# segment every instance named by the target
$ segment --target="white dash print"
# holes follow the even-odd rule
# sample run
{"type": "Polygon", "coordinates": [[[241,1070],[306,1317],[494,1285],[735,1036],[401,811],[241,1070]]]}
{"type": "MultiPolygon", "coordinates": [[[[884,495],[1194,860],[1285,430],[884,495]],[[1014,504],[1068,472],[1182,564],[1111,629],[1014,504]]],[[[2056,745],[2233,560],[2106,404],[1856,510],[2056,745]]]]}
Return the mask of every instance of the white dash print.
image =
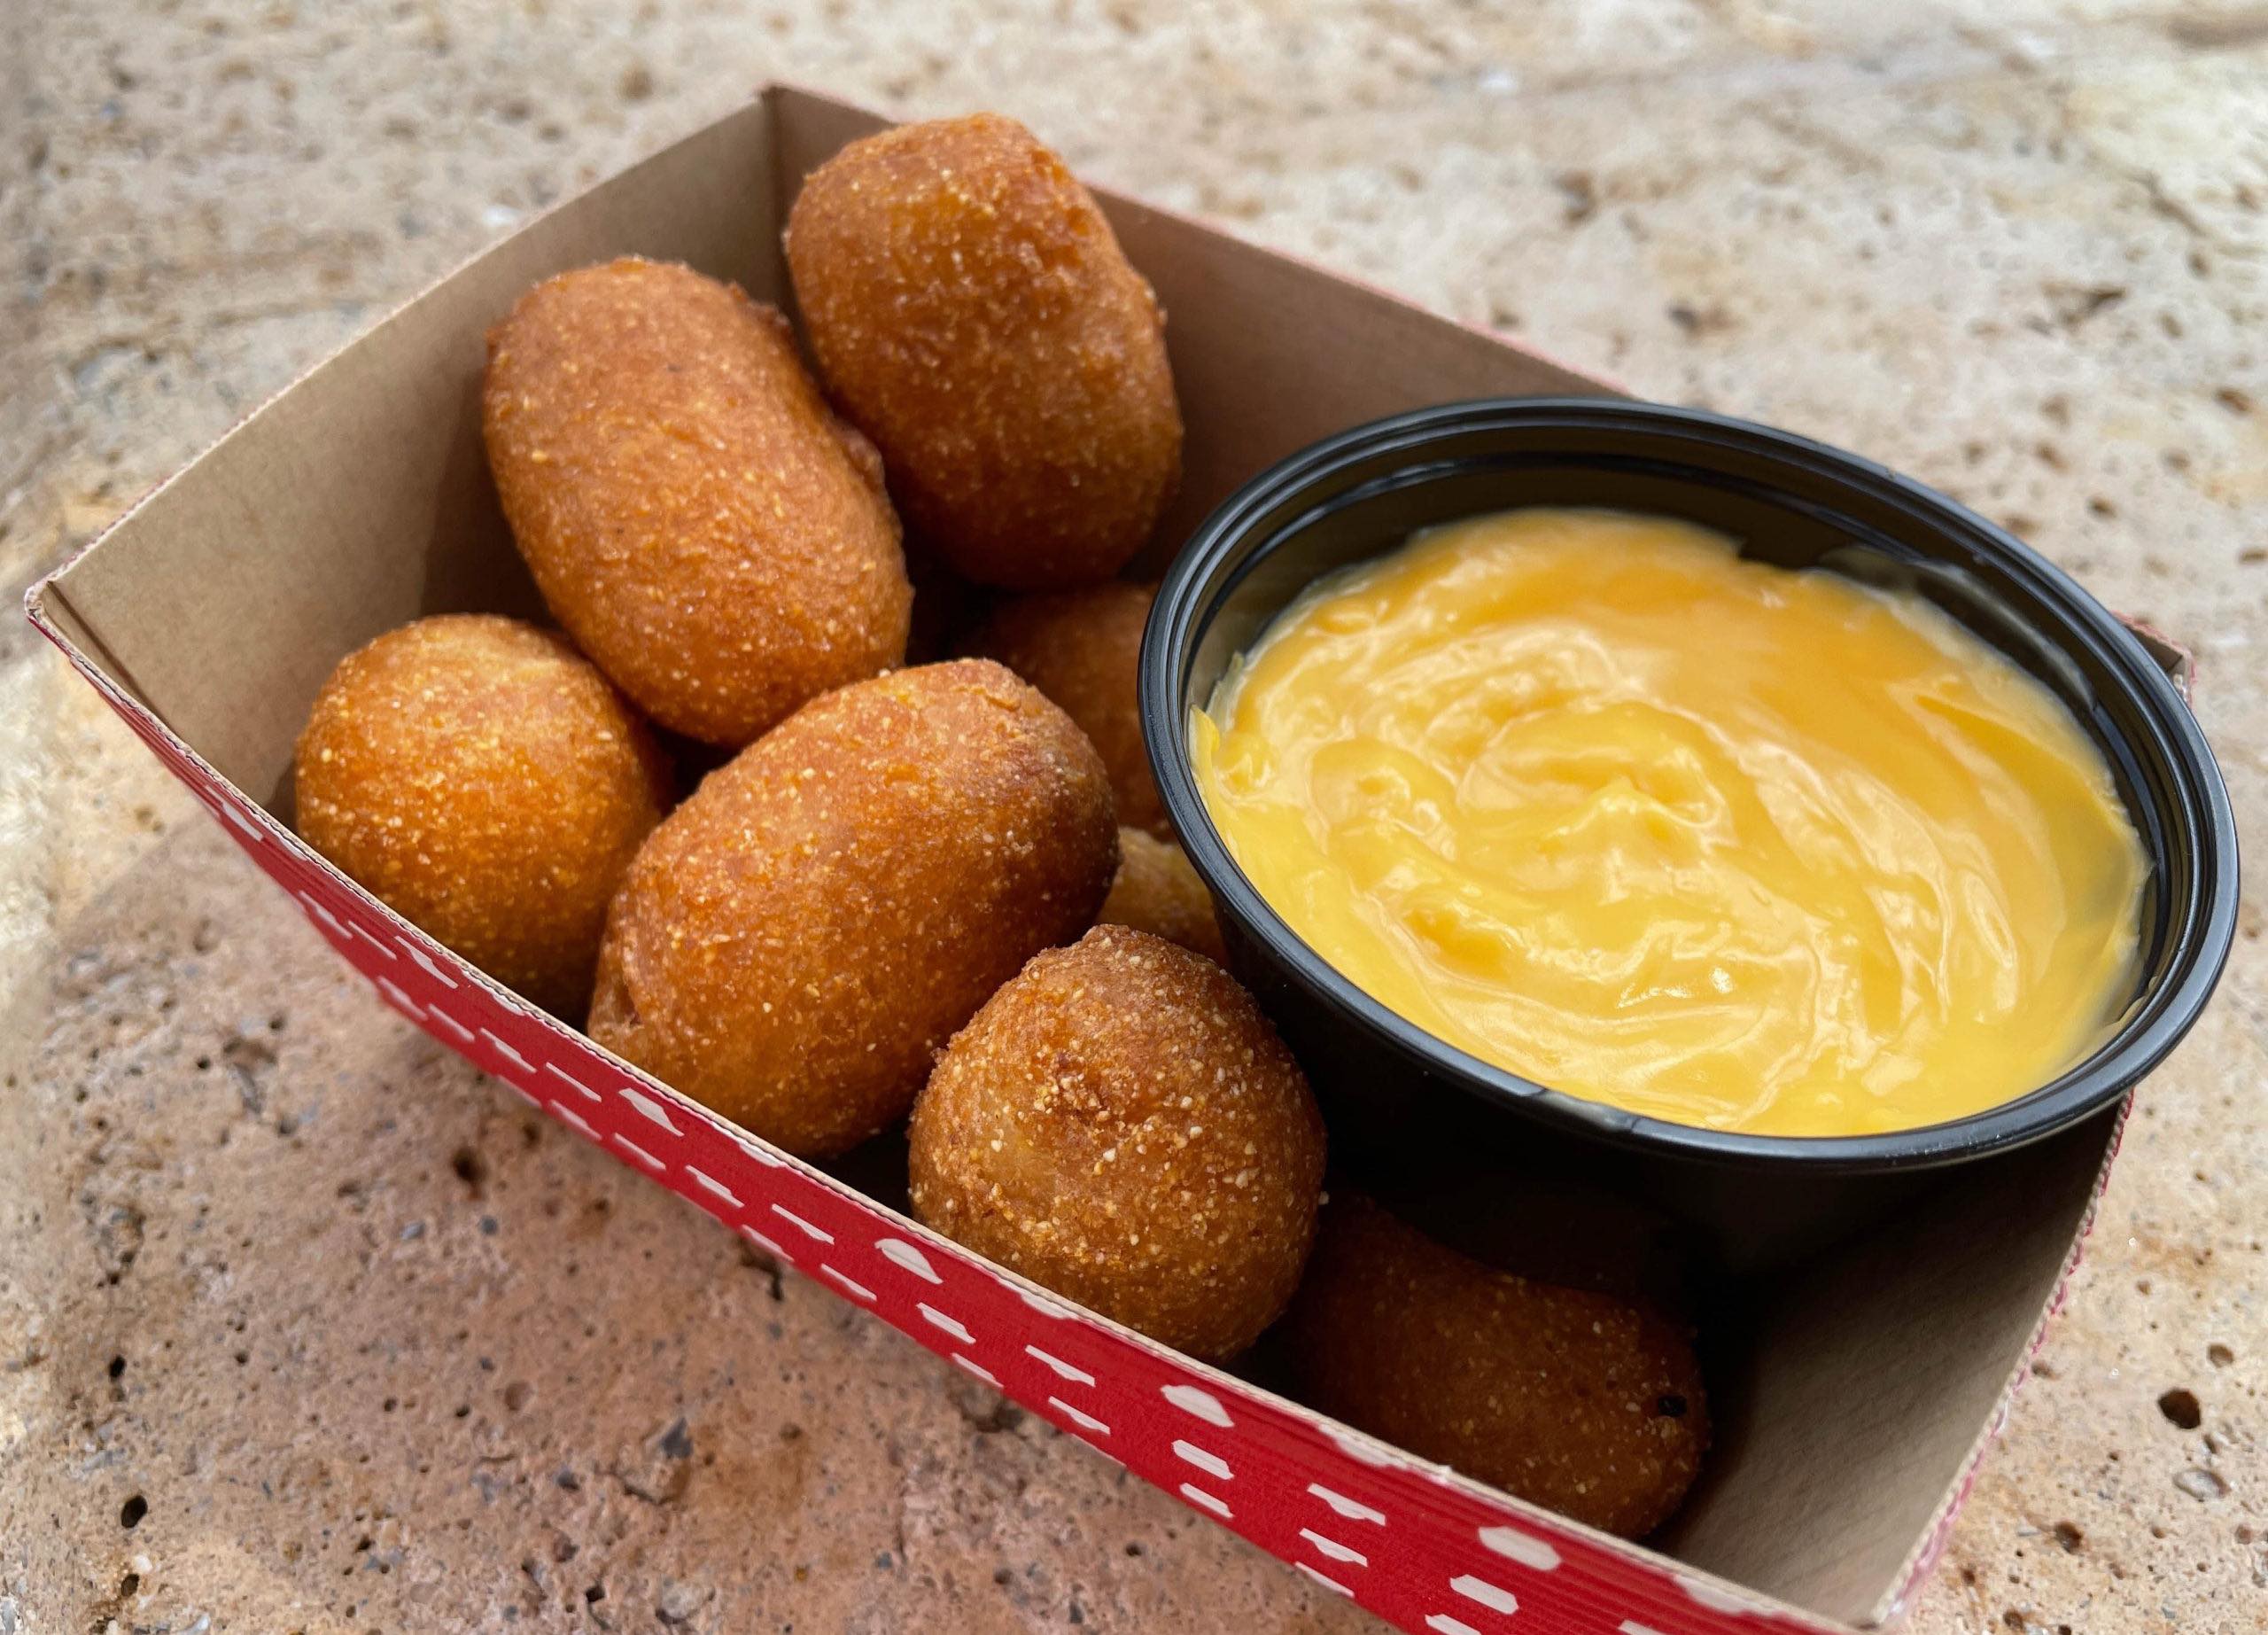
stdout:
{"type": "Polygon", "coordinates": [[[818,1270],[858,1300],[870,1304],[875,1297],[872,1291],[830,1265],[821,1263],[818,1270]]]}
{"type": "Polygon", "coordinates": [[[773,1203],[769,1206],[773,1212],[787,1221],[813,1240],[823,1244],[832,1245],[835,1242],[833,1234],[804,1219],[779,1203],[773,1203]]]}
{"type": "Polygon", "coordinates": [[[1092,1374],[1033,1345],[1028,1344],[1024,1348],[1027,1354],[1049,1367],[1060,1377],[1084,1385],[1093,1386],[1096,1379],[1092,1374]]]}
{"type": "Polygon", "coordinates": [[[400,938],[400,946],[426,975],[453,990],[459,986],[457,981],[447,972],[437,966],[413,943],[400,938]]]}
{"type": "Polygon", "coordinates": [[[958,1353],[951,1355],[951,1361],[974,1377],[997,1390],[1000,1385],[998,1379],[986,1368],[967,1357],[958,1353]]]}
{"type": "Polygon", "coordinates": [[[515,1048],[485,1026],[482,1026],[478,1031],[495,1051],[523,1072],[532,1073],[535,1071],[531,1063],[515,1048]]]}
{"type": "Polygon", "coordinates": [[[1376,1468],[1393,1468],[1397,1462],[1383,1453],[1375,1444],[1360,1436],[1327,1424],[1321,1428],[1339,1451],[1359,1463],[1376,1468]]]}
{"type": "Polygon", "coordinates": [[[737,1229],[751,1244],[774,1259],[788,1265],[794,1265],[793,1257],[773,1240],[751,1226],[742,1225],[737,1229]]]}
{"type": "Polygon", "coordinates": [[[1480,1529],[1479,1538],[1483,1546],[1494,1553],[1538,1571],[1554,1571],[1560,1564],[1560,1557],[1556,1548],[1547,1541],[1511,1527],[1499,1525],[1480,1529]]]}
{"type": "Polygon", "coordinates": [[[1224,1480],[1233,1479],[1233,1473],[1226,1460],[1213,1453],[1184,1440],[1177,1439],[1172,1444],[1172,1452],[1185,1462],[1217,1478],[1224,1480]]]}
{"type": "Polygon", "coordinates": [[[1319,1483],[1309,1483],[1306,1491],[1320,1499],[1342,1517],[1384,1525],[1386,1519],[1384,1514],[1370,1506],[1347,1497],[1319,1483]]]}
{"type": "Polygon", "coordinates": [[[783,1160],[755,1141],[734,1132],[727,1132],[728,1135],[751,1160],[766,1167],[777,1169],[786,1167],[783,1160]]]}
{"type": "Polygon", "coordinates": [[[1497,1612],[1508,1615],[1517,1612],[1519,1603],[1512,1593],[1472,1575],[1464,1575],[1450,1580],[1449,1588],[1462,1596],[1497,1612]]]}
{"type": "Polygon", "coordinates": [[[350,920],[346,923],[348,930],[366,942],[390,962],[399,962],[399,956],[391,947],[370,933],[357,922],[350,920]]]}
{"type": "Polygon", "coordinates": [[[941,1286],[942,1281],[920,1250],[911,1243],[894,1238],[877,1239],[876,1250],[892,1264],[934,1286],[941,1286]]]}
{"type": "Polygon", "coordinates": [[[264,831],[240,811],[234,802],[216,796],[214,802],[224,816],[254,841],[264,841],[267,837],[264,831]]]}
{"type": "Polygon", "coordinates": [[[577,1091],[588,1101],[595,1102],[601,1100],[599,1094],[555,1063],[547,1061],[544,1064],[544,1070],[556,1077],[577,1091]]]}
{"type": "Polygon", "coordinates": [[[1425,1627],[1438,1635],[1480,1635],[1472,1625],[1446,1614],[1433,1614],[1425,1619],[1425,1627]]]}
{"type": "Polygon", "coordinates": [[[1678,1573],[1674,1579],[1690,1600],[1705,1608],[1723,1612],[1744,1612],[1759,1610],[1755,1605],[1743,1597],[1705,1581],[1678,1573]]]}
{"type": "Polygon", "coordinates": [[[684,1167],[687,1173],[695,1183],[712,1195],[735,1208],[742,1207],[742,1201],[726,1187],[694,1165],[687,1164],[684,1167]]]}
{"type": "Polygon", "coordinates": [[[1068,1320],[1072,1315],[1069,1311],[1056,1302],[1038,1293],[1011,1284],[1006,1284],[1030,1310],[1053,1320],[1068,1320]]]}
{"type": "Polygon", "coordinates": [[[429,1002],[427,1008],[431,1018],[442,1024],[465,1044],[473,1043],[476,1034],[437,1003],[429,1002]]]}
{"type": "Polygon", "coordinates": [[[324,905],[303,889],[296,892],[312,919],[338,937],[343,938],[348,935],[346,930],[324,905]]]}
{"type": "Polygon", "coordinates": [[[1051,1395],[1047,1399],[1048,1404],[1076,1423],[1097,1434],[1107,1436],[1110,1434],[1110,1427],[1099,1419],[1051,1395]]]}
{"type": "Polygon", "coordinates": [[[1188,1483],[1182,1483],[1177,1491],[1186,1499],[1223,1519],[1231,1519],[1232,1514],[1229,1506],[1224,1500],[1188,1483]]]}
{"type": "Polygon", "coordinates": [[[1161,1387],[1161,1393],[1166,1401],[1179,1409],[1221,1429],[1233,1429],[1233,1421],[1223,1405],[1212,1393],[1192,1385],[1177,1383],[1161,1387]]]}
{"type": "Polygon", "coordinates": [[[672,1136],[681,1133],[670,1118],[663,1106],[635,1088],[628,1086],[618,1086],[618,1094],[633,1109],[672,1136]]]}
{"type": "Polygon", "coordinates": [[[664,1171],[666,1166],[663,1161],[633,1141],[617,1133],[610,1133],[609,1138],[641,1164],[657,1173],[664,1171]]]}
{"type": "Polygon", "coordinates": [[[375,979],[375,984],[381,993],[394,1005],[414,1017],[423,1021],[425,1014],[423,1009],[402,989],[390,979],[383,977],[375,979]]]}
{"type": "Polygon", "coordinates": [[[1660,1631],[1633,1620],[1624,1620],[1619,1626],[1619,1635],[1661,1635],[1660,1631]]]}
{"type": "Polygon", "coordinates": [[[600,1139],[598,1133],[586,1120],[563,1102],[554,1101],[547,1104],[554,1116],[577,1131],[586,1138],[594,1142],[600,1139]]]}
{"type": "Polygon", "coordinates": [[[1353,1592],[1349,1587],[1328,1577],[1305,1562],[1294,1562],[1296,1569],[1312,1580],[1340,1595],[1351,1598],[1353,1592]]]}
{"type": "Polygon", "coordinates": [[[974,1335],[959,1320],[925,1303],[917,1303],[917,1310],[928,1323],[965,1343],[973,1343],[974,1335]]]}
{"type": "Polygon", "coordinates": [[[1363,1553],[1303,1527],[1300,1534],[1322,1554],[1334,1561],[1359,1565],[1367,1566],[1367,1557],[1363,1553]]]}

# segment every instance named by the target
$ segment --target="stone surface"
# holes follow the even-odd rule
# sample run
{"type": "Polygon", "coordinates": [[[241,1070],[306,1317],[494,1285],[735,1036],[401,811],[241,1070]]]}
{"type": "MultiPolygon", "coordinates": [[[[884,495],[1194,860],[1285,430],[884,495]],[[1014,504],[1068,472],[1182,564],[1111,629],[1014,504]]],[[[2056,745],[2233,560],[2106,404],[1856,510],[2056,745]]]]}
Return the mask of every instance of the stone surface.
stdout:
{"type": "MultiPolygon", "coordinates": [[[[82,8],[0,7],[0,588],[14,592],[299,370],[516,221],[781,76],[919,113],[997,105],[1026,118],[1089,174],[1529,339],[1647,393],[1751,413],[1860,447],[2008,519],[2106,599],[2194,640],[2205,668],[2200,709],[2233,788],[2248,851],[2268,858],[2268,375],[2259,350],[2268,278],[2268,13],[2242,4],[1765,4],[1759,0],[1483,5],[1059,4],[726,5],[706,0],[529,0],[517,6],[109,0],[82,8]]],[[[1366,1620],[804,1283],[775,1281],[694,1211],[547,1126],[380,1008],[11,615],[0,639],[0,1631],[630,1628],[1360,1628],[1366,1620]]],[[[2267,915],[2256,885],[2218,1006],[2142,1098],[2080,1278],[1911,1624],[1917,1631],[2251,1631],[2268,1622],[2267,915]]]]}

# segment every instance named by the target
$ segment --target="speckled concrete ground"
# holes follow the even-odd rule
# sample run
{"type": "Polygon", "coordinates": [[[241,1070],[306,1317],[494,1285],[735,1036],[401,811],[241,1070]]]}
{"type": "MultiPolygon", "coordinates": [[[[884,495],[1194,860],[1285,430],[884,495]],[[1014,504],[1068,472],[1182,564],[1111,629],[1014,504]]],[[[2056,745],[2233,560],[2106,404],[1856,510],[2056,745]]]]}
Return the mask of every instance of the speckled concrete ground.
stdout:
{"type": "MultiPolygon", "coordinates": [[[[2201,709],[2234,789],[2249,851],[2268,858],[2268,375],[2258,349],[2268,277],[2268,11],[2016,0],[1987,7],[1652,0],[1583,5],[1169,4],[731,6],[702,0],[529,0],[517,6],[105,0],[0,16],[0,581],[13,591],[296,371],[521,216],[783,75],[917,113],[999,105],[1027,118],[1091,174],[1541,342],[1650,393],[1749,412],[1868,449],[2009,520],[2116,604],[2195,638],[2206,669],[2201,709]]],[[[548,1127],[378,1008],[19,626],[0,632],[0,1631],[568,1628],[1355,1629],[1365,1620],[806,1285],[774,1282],[692,1211],[548,1127]]],[[[2144,1095],[2083,1275],[1912,1624],[1920,1631],[2249,1631],[2268,1623],[2267,952],[2258,887],[2218,1007],[2144,1095]]]]}

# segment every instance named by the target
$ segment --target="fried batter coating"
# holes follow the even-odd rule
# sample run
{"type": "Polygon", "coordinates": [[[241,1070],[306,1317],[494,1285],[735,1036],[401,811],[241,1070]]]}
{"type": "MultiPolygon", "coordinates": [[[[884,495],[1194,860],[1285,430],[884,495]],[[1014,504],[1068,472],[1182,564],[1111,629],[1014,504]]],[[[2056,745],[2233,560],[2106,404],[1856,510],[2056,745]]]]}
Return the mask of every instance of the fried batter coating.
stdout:
{"type": "Polygon", "coordinates": [[[1060,711],[997,664],[959,660],[876,677],[816,699],[712,775],[654,834],[634,861],[610,914],[589,1027],[591,1037],[761,1137],[800,1156],[831,1156],[902,1118],[929,1071],[933,1054],[1027,958],[1090,924],[1116,866],[1116,832],[1106,775],[1091,745],[1060,711]]]}
{"type": "Polygon", "coordinates": [[[1250,997],[1220,968],[1179,946],[1123,927],[1103,925],[1072,947],[1043,953],[998,992],[946,1048],[916,1105],[909,1133],[912,1207],[926,1224],[1043,1285],[1199,1359],[1226,1359],[1247,1348],[1291,1299],[1313,1236],[1324,1160],[1324,1128],[1302,1073],[1250,997]]]}
{"type": "Polygon", "coordinates": [[[815,696],[902,662],[912,602],[897,530],[873,449],[827,411],[779,313],[685,267],[626,259],[558,276],[532,289],[491,333],[483,410],[487,449],[505,515],[548,605],[586,653],[654,720],[685,735],[730,748],[743,744],[815,696]]]}
{"type": "Polygon", "coordinates": [[[1697,1362],[1686,1334],[1657,1315],[1610,1296],[1546,1285],[1490,1268],[1426,1237],[1362,1195],[1333,1190],[1309,1268],[1288,1320],[1287,1353],[1309,1404],[1409,1451],[1599,1529],[1633,1538],[1645,1535],[1671,1515],[1697,1475],[1710,1436],[1707,1406],[1697,1362]]]}
{"type": "Polygon", "coordinates": [[[440,615],[387,633],[346,658],[322,686],[298,743],[294,774],[298,832],[325,858],[446,946],[538,1004],[568,1017],[579,1016],[589,993],[608,903],[638,848],[663,815],[671,778],[648,729],[596,668],[558,635],[499,615],[440,615]]]}
{"type": "Polygon", "coordinates": [[[1121,821],[1164,838],[1173,837],[1148,761],[1138,707],[1137,685],[1141,639],[1156,585],[1115,581],[1068,591],[1029,595],[1003,601],[982,621],[965,643],[967,651],[1003,662],[1063,708],[1095,744],[1110,771],[1121,821]]]}
{"type": "Polygon", "coordinates": [[[1163,341],[1163,315],[1150,288],[1128,262],[1096,202],[1055,156],[1014,121],[988,113],[898,128],[852,144],[810,175],[790,213],[785,244],[804,331],[834,400],[879,447],[909,526],[970,580],[1009,589],[1058,588],[1109,579],[1146,540],[1179,480],[1182,424],[1163,341]]]}
{"type": "Polygon", "coordinates": [[[1099,923],[1122,925],[1161,938],[1225,965],[1226,953],[1208,892],[1180,847],[1173,842],[1158,839],[1138,829],[1120,828],[1120,869],[1097,917],[1099,923]]]}

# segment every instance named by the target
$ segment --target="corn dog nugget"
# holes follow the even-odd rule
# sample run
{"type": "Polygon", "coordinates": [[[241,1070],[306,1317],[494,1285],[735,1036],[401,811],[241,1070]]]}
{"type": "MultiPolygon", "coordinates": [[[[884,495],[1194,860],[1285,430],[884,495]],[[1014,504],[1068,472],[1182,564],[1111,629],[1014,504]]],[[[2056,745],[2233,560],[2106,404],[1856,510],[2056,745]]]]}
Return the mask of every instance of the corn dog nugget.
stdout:
{"type": "Polygon", "coordinates": [[[897,128],[850,144],[810,175],[790,213],[785,246],[805,333],[833,398],[882,450],[893,491],[913,529],[972,580],[1011,589],[1057,588],[1108,579],[1143,545],[1179,480],[1182,425],[1163,341],[1163,315],[1149,286],[1127,261],[1095,200],[1053,155],[1016,121],[990,113],[897,128]]]}
{"type": "Polygon", "coordinates": [[[554,1012],[578,1016],[588,997],[608,903],[636,850],[663,816],[669,769],[648,731],[596,668],[557,635],[502,616],[454,615],[428,618],[380,636],[341,662],[320,691],[297,747],[294,775],[297,830],[315,849],[405,917],[503,983],[554,1012]]]}
{"type": "Polygon", "coordinates": [[[1142,830],[1121,826],[1119,869],[1098,916],[1098,923],[1122,925],[1149,933],[1225,965],[1227,954],[1208,892],[1177,844],[1158,839],[1142,830]]]}
{"type": "Polygon", "coordinates": [[[562,275],[536,286],[491,333],[483,409],[486,446],[504,512],[547,604],[579,645],[655,720],[695,738],[732,748],[746,743],[813,697],[902,661],[912,594],[874,449],[831,415],[802,364],[784,318],[732,287],[681,267],[628,259],[562,275]]]}
{"type": "Polygon", "coordinates": [[[1034,954],[1089,925],[1116,866],[1116,833],[1106,775],[1091,748],[1060,710],[996,664],[961,661],[901,671],[850,686],[812,702],[711,775],[640,850],[610,914],[589,1028],[592,1038],[758,1135],[802,1156],[843,1153],[903,1117],[928,1072],[934,1051],[1034,954]]]}
{"type": "Polygon", "coordinates": [[[1313,1236],[1324,1158],[1324,1125],[1302,1074],[1254,1001],[1223,969],[1187,950],[1121,926],[1099,926],[1074,946],[1040,954],[951,1041],[917,1102],[909,1132],[912,1207],[927,1225],[1044,1285],[1195,1357],[1221,1360],[1246,1350],[1291,1299],[1313,1236]]]}
{"type": "Polygon", "coordinates": [[[993,608],[964,643],[969,652],[999,660],[1063,708],[1095,744],[1111,774],[1121,821],[1165,838],[1172,836],[1151,770],[1138,712],[1137,685],[1142,636],[1156,585],[1115,581],[1070,590],[1009,598],[993,608]]]}
{"type": "Polygon", "coordinates": [[[1491,1268],[1429,1239],[1363,1196],[1336,1192],[1324,1218],[1314,1257],[1288,1320],[1290,1358],[1309,1405],[1403,1448],[1604,1530],[1637,1538],[1671,1515],[1697,1475],[1709,1437],[1709,1416],[1697,1363],[1685,1333],[1662,1319],[1614,1296],[1542,1284],[1491,1268]]]}

